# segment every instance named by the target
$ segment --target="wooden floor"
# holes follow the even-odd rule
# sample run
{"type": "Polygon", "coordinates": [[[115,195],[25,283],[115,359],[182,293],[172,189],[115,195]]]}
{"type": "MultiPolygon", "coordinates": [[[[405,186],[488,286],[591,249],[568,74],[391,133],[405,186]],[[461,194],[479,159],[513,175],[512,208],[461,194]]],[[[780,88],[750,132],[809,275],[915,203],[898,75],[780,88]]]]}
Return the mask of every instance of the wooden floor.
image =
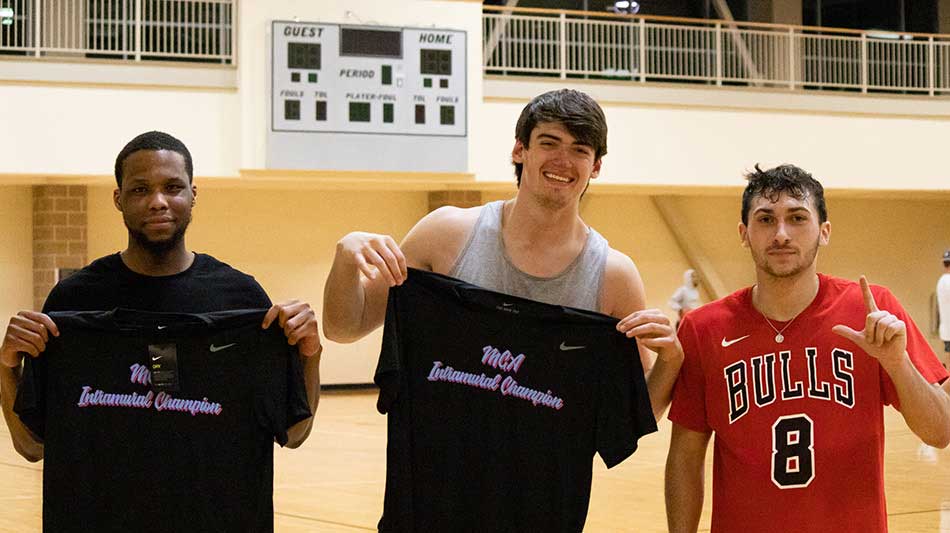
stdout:
{"type": "MultiPolygon", "coordinates": [[[[307,442],[298,450],[277,450],[275,472],[276,530],[280,532],[335,532],[374,531],[381,511],[385,472],[386,419],[375,412],[375,394],[371,392],[328,392],[322,398],[314,430],[307,442]]],[[[937,450],[921,445],[905,426],[899,414],[888,407],[887,416],[886,478],[890,531],[895,532],[950,532],[950,450],[937,450]]],[[[665,532],[663,496],[663,470],[669,435],[669,422],[663,421],[659,433],[642,439],[640,450],[624,463],[609,471],[596,459],[591,503],[586,532],[665,532]]],[[[29,464],[13,451],[5,425],[0,434],[0,532],[33,532],[41,529],[41,463],[29,464]]],[[[709,499],[707,486],[707,502],[700,530],[709,531],[709,499]]]]}

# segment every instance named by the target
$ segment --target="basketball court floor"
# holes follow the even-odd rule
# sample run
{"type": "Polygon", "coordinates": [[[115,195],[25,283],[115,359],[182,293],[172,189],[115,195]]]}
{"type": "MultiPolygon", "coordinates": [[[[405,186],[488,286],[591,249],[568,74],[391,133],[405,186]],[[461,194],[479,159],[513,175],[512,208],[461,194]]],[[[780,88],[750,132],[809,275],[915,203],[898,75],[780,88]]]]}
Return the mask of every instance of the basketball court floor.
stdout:
{"type": "MultiPolygon", "coordinates": [[[[382,508],[385,474],[386,418],[375,411],[375,391],[323,392],[313,431],[308,441],[297,450],[278,449],[275,453],[275,531],[291,533],[315,533],[374,531],[382,508]]],[[[921,444],[894,409],[886,408],[886,436],[885,469],[890,531],[897,533],[950,532],[950,450],[935,450],[921,444]]],[[[663,472],[671,425],[664,419],[658,433],[642,438],[639,451],[620,465],[608,471],[597,456],[594,460],[594,477],[586,532],[666,532],[663,492],[663,472]]],[[[0,431],[0,533],[33,532],[41,530],[42,484],[42,462],[31,464],[15,454],[5,424],[0,431]]],[[[710,496],[708,488],[700,531],[709,531],[710,496]]],[[[710,464],[707,468],[707,480],[711,480],[710,464]]]]}

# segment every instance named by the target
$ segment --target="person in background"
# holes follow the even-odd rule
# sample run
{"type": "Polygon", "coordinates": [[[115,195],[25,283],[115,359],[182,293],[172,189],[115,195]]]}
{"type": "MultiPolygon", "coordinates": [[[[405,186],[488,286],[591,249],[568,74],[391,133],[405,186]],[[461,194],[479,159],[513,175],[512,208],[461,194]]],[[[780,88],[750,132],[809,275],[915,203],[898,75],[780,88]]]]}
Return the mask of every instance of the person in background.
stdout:
{"type": "Polygon", "coordinates": [[[677,329],[685,314],[694,309],[699,307],[700,303],[698,287],[699,287],[699,275],[692,269],[687,269],[683,275],[683,285],[676,289],[670,299],[669,304],[670,308],[678,314],[676,325],[677,329]]]}
{"type": "Polygon", "coordinates": [[[939,326],[939,337],[943,341],[944,349],[942,363],[944,367],[950,369],[950,250],[946,250],[943,255],[942,260],[944,272],[938,280],[936,288],[936,293],[938,306],[939,326]]]}

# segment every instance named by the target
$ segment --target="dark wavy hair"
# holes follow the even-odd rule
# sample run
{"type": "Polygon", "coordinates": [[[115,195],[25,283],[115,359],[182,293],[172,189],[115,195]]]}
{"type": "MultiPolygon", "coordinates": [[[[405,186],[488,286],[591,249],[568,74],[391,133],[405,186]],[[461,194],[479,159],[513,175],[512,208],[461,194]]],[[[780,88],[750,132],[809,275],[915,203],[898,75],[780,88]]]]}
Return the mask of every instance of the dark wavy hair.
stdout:
{"type": "MultiPolygon", "coordinates": [[[[603,157],[607,152],[607,126],[605,116],[600,106],[588,95],[582,92],[570,89],[561,89],[544,93],[531,100],[523,109],[516,125],[515,137],[524,147],[528,148],[531,133],[539,123],[560,123],[580,143],[591,146],[595,151],[595,161],[603,157]]],[[[513,162],[518,185],[520,186],[523,164],[513,162]]]]}
{"type": "Polygon", "coordinates": [[[741,219],[743,224],[748,224],[748,216],[752,201],[755,197],[763,197],[773,202],[777,201],[780,195],[784,193],[801,201],[811,197],[818,214],[820,224],[827,221],[827,211],[825,202],[823,186],[806,171],[793,165],[787,164],[763,171],[756,163],[754,172],[749,172],[744,177],[749,181],[742,195],[741,219]]]}

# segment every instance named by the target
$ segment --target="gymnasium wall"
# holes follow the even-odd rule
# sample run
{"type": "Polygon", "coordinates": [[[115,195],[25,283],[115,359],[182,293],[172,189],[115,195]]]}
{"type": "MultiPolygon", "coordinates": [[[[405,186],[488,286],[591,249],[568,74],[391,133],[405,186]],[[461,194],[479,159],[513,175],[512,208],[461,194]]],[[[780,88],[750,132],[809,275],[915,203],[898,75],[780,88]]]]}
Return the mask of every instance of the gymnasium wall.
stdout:
{"type": "MultiPolygon", "coordinates": [[[[576,82],[574,86],[598,96],[601,91],[611,136],[600,182],[666,185],[737,185],[737,175],[757,162],[769,165],[792,161],[822,176],[829,187],[938,190],[950,179],[942,159],[942,141],[950,136],[950,100],[878,99],[873,104],[878,113],[767,109],[778,96],[791,101],[802,95],[735,91],[756,109],[704,106],[686,94],[678,105],[655,105],[634,87],[620,91],[576,82]],[[920,110],[919,114],[905,114],[908,104],[920,110]],[[628,98],[627,103],[617,103],[616,98],[628,98]]],[[[6,108],[0,134],[0,174],[110,174],[116,151],[135,134],[151,129],[168,130],[183,139],[199,161],[195,171],[204,176],[237,176],[241,168],[262,168],[266,122],[265,81],[244,79],[255,75],[241,67],[240,74],[245,88],[236,93],[221,90],[0,85],[0,100],[17,103],[6,108]]],[[[506,84],[501,95],[482,99],[471,94],[469,167],[478,180],[495,181],[510,177],[509,157],[516,118],[530,96],[564,84],[557,82],[531,82],[506,84]]],[[[803,96],[826,101],[829,109],[849,104],[856,97],[803,96]]],[[[698,90],[708,99],[722,94],[710,89],[698,90]]]]}
{"type": "MultiPolygon", "coordinates": [[[[792,162],[822,177],[825,187],[888,190],[943,190],[950,179],[944,159],[946,138],[950,138],[950,100],[926,97],[790,92],[777,88],[771,90],[704,87],[568,80],[576,88],[594,96],[604,108],[609,128],[608,149],[599,181],[603,183],[721,186],[742,185],[741,173],[757,163],[768,166],[792,162]]],[[[476,131],[472,143],[472,170],[478,179],[499,180],[511,175],[509,162],[516,118],[532,96],[565,86],[563,80],[491,79],[485,81],[485,100],[477,112],[492,131],[476,131]]]]}
{"type": "MultiPolygon", "coordinates": [[[[353,24],[459,28],[468,31],[468,101],[481,101],[480,34],[480,3],[445,1],[388,2],[364,0],[322,0],[318,2],[281,0],[265,2],[239,2],[238,67],[170,67],[166,64],[118,65],[90,62],[70,78],[76,63],[0,58],[0,101],[17,103],[4,108],[4,123],[0,130],[0,154],[16,154],[16,157],[0,157],[0,174],[108,174],[116,152],[134,135],[152,129],[165,130],[181,138],[201,160],[200,175],[237,176],[240,168],[263,168],[268,111],[270,22],[274,20],[295,20],[353,24]]],[[[477,111],[469,114],[470,127],[479,123],[477,111]]]]}
{"type": "MultiPolygon", "coordinates": [[[[818,257],[818,271],[857,280],[864,273],[871,283],[886,285],[895,294],[937,351],[944,349],[933,328],[931,296],[934,292],[937,279],[942,272],[941,256],[944,250],[950,248],[950,205],[945,196],[929,199],[876,198],[872,199],[849,198],[840,193],[830,193],[826,197],[832,231],[829,245],[820,249],[818,257]]],[[[740,245],[737,228],[740,217],[740,199],[738,193],[734,196],[686,196],[672,198],[679,212],[685,214],[683,221],[690,233],[701,237],[697,244],[715,267],[716,273],[730,291],[754,283],[754,270],[749,251],[740,245]]],[[[679,268],[668,272],[658,268],[647,270],[644,277],[649,292],[654,292],[651,287],[666,283],[665,291],[679,283],[679,268]]],[[[645,243],[631,253],[638,266],[650,253],[650,245],[645,243]]]]}
{"type": "MultiPolygon", "coordinates": [[[[426,213],[428,196],[424,193],[296,191],[292,190],[238,189],[205,184],[198,178],[198,196],[186,242],[191,250],[208,253],[238,269],[254,276],[275,302],[295,298],[309,302],[322,318],[324,283],[329,272],[337,240],[347,233],[356,229],[389,234],[400,240],[416,220],[426,213]]],[[[371,383],[380,346],[381,330],[356,343],[343,345],[326,341],[321,368],[324,383],[371,383]]],[[[112,203],[112,187],[90,187],[88,198],[89,227],[89,259],[117,252],[125,247],[127,239],[121,216],[112,203]]]]}
{"type": "MultiPolygon", "coordinates": [[[[116,152],[137,132],[160,128],[180,136],[193,152],[200,196],[187,243],[256,276],[275,301],[295,297],[307,300],[321,313],[323,286],[337,239],[354,229],[390,233],[399,240],[427,210],[426,192],[318,191],[301,182],[299,190],[244,181],[205,179],[209,176],[238,177],[241,170],[264,167],[270,21],[274,19],[347,23],[461,28],[469,31],[469,170],[492,191],[500,190],[488,181],[513,183],[510,155],[517,115],[531,96],[565,85],[562,80],[481,78],[480,2],[448,1],[385,2],[366,0],[280,1],[241,2],[238,68],[217,70],[233,74],[233,83],[184,88],[181,80],[135,85],[104,78],[101,83],[0,82],[0,101],[7,102],[0,128],[0,255],[0,312],[7,316],[31,303],[31,198],[28,183],[43,183],[48,174],[98,175],[88,197],[90,259],[124,248],[126,236],[120,217],[112,205],[110,176],[116,152]]],[[[833,224],[832,243],[819,254],[822,271],[850,277],[866,272],[872,281],[891,286],[925,331],[929,325],[929,296],[940,270],[939,253],[950,246],[950,199],[943,143],[950,135],[950,99],[882,96],[660,85],[645,86],[577,80],[572,83],[602,101],[610,127],[609,150],[598,185],[648,185],[654,193],[669,194],[680,215],[676,223],[687,226],[729,290],[752,283],[753,273],[747,251],[737,244],[738,194],[742,172],[755,164],[796,163],[810,170],[837,193],[828,200],[833,224]],[[692,185],[712,187],[713,193],[693,193],[692,185]],[[869,196],[841,191],[878,190],[869,196]]],[[[582,216],[636,262],[646,285],[648,305],[663,308],[690,264],[646,192],[593,188],[581,204],[582,216]]],[[[380,341],[378,333],[354,345],[327,344],[323,365],[325,383],[370,382],[380,341]]],[[[484,194],[486,200],[514,195],[514,187],[484,194]]],[[[81,64],[84,69],[111,70],[108,64],[81,64]]],[[[6,66],[23,61],[0,59],[0,81],[6,66]]],[[[40,72],[51,62],[26,62],[40,72]]],[[[157,66],[140,65],[143,71],[159,70],[157,66]]]]}
{"type": "Polygon", "coordinates": [[[216,90],[115,87],[83,87],[7,84],[0,82],[0,101],[6,102],[0,127],[0,174],[49,174],[112,175],[116,154],[135,135],[150,130],[166,131],[180,138],[200,162],[195,172],[212,176],[236,176],[240,144],[239,102],[236,93],[216,90]]]}
{"type": "Polygon", "coordinates": [[[667,185],[735,185],[737,173],[759,161],[767,165],[793,161],[823,176],[829,187],[936,190],[950,179],[941,160],[943,139],[950,137],[950,100],[929,97],[866,95],[842,92],[788,92],[779,87],[768,89],[715,88],[699,85],[646,85],[605,81],[506,78],[484,80],[481,71],[481,16],[478,2],[421,0],[397,3],[368,0],[311,2],[284,0],[275,2],[240,2],[238,67],[181,67],[161,77],[168,65],[117,66],[92,62],[83,68],[100,74],[83,76],[83,84],[51,83],[43,77],[70,64],[4,58],[0,64],[0,81],[7,70],[32,70],[38,82],[0,83],[0,101],[17,103],[6,107],[0,134],[0,174],[109,174],[114,154],[132,135],[148,129],[164,129],[182,137],[199,159],[198,174],[208,176],[237,176],[241,169],[263,169],[268,107],[270,21],[277,19],[357,24],[377,24],[460,28],[468,32],[469,168],[478,180],[493,181],[509,177],[508,158],[516,115],[531,96],[569,83],[594,95],[605,107],[610,127],[610,156],[605,162],[601,182],[667,185]],[[221,81],[230,72],[232,83],[221,81]]]}
{"type": "MultiPolygon", "coordinates": [[[[818,271],[857,280],[864,273],[872,283],[888,286],[899,299],[931,343],[936,352],[944,348],[934,330],[930,299],[942,269],[942,252],[950,247],[950,203],[944,195],[933,199],[855,199],[836,191],[825,196],[832,228],[830,244],[819,251],[818,271]]],[[[588,194],[582,202],[581,216],[606,237],[612,246],[633,258],[646,285],[647,306],[660,308],[673,317],[667,299],[681,283],[684,270],[693,267],[675,242],[673,235],[647,195],[588,194]]],[[[755,272],[749,251],[740,244],[737,227],[740,220],[740,195],[738,191],[733,195],[687,195],[670,197],[688,233],[698,237],[696,244],[714,266],[715,273],[730,292],[754,283],[755,272]]],[[[709,301],[710,295],[701,291],[703,302],[709,301]]],[[[487,199],[502,199],[503,195],[490,195],[487,199]]]]}
{"type": "MultiPolygon", "coordinates": [[[[322,315],[323,286],[331,264],[336,241],[346,233],[357,229],[392,234],[398,241],[427,209],[427,194],[416,192],[279,191],[203,185],[199,178],[199,196],[188,238],[188,248],[209,253],[256,277],[275,301],[291,298],[305,299],[322,315]]],[[[890,286],[937,349],[942,348],[930,334],[929,299],[941,267],[939,259],[943,249],[950,246],[950,211],[945,200],[848,199],[830,196],[828,204],[832,225],[831,244],[819,252],[819,270],[853,279],[864,272],[872,282],[890,286]]],[[[669,311],[667,299],[681,283],[683,271],[691,266],[648,195],[588,193],[582,203],[582,217],[610,240],[611,245],[634,258],[646,285],[648,305],[669,311]]],[[[730,291],[753,283],[754,273],[748,251],[740,246],[736,228],[739,218],[739,194],[732,196],[679,196],[671,198],[689,232],[700,237],[698,246],[715,266],[715,272],[730,291]]],[[[379,349],[379,331],[357,343],[345,346],[327,341],[322,364],[324,383],[370,383],[379,349]]],[[[120,216],[111,203],[111,187],[91,187],[88,193],[90,259],[123,249],[126,237],[120,216]]],[[[510,197],[506,192],[484,194],[485,201],[510,197]]]]}
{"type": "MultiPolygon", "coordinates": [[[[711,108],[692,101],[694,96],[684,96],[682,103],[663,107],[645,101],[636,86],[616,95],[599,85],[574,83],[574,87],[608,98],[629,98],[628,103],[603,100],[610,130],[609,150],[599,182],[665,185],[738,185],[737,175],[758,162],[768,166],[791,161],[822,176],[827,186],[867,189],[940,190],[950,179],[942,158],[943,140],[950,137],[950,100],[876,100],[877,115],[860,112],[837,113],[806,110],[711,108]],[[907,103],[921,109],[920,114],[904,114],[907,103]]],[[[116,152],[135,134],[156,128],[179,135],[195,155],[199,176],[237,176],[241,168],[263,168],[265,112],[264,79],[242,81],[248,88],[237,93],[198,89],[86,88],[0,84],[0,101],[18,102],[6,108],[0,134],[0,174],[110,174],[116,152]]],[[[506,84],[503,97],[471,98],[469,167],[479,181],[506,180],[511,174],[509,162],[516,118],[530,95],[564,85],[558,82],[506,84]]],[[[768,106],[776,95],[794,99],[801,96],[748,92],[744,97],[749,105],[768,106]]],[[[719,93],[706,88],[700,92],[709,98],[719,93]]],[[[846,104],[854,98],[842,96],[837,98],[846,104]]],[[[252,75],[241,68],[241,79],[252,75]]]]}
{"type": "Polygon", "coordinates": [[[22,309],[32,308],[32,251],[32,191],[30,186],[0,186],[0,296],[0,317],[4,317],[3,327],[5,328],[7,318],[22,309]]]}

